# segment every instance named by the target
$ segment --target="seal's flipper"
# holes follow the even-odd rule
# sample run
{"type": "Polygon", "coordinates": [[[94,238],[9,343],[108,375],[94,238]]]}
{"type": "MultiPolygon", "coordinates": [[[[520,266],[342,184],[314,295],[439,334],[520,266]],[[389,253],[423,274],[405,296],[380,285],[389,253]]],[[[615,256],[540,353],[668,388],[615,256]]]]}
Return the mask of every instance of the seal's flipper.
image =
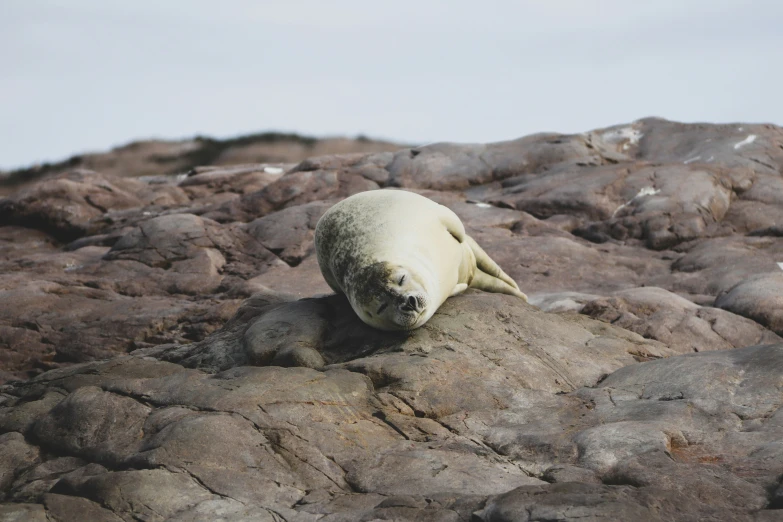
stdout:
{"type": "Polygon", "coordinates": [[[469,236],[465,234],[465,242],[472,250],[476,260],[476,265],[479,270],[489,275],[501,280],[518,291],[519,288],[515,281],[502,270],[476,242],[469,236]]]}
{"type": "Polygon", "coordinates": [[[468,284],[464,283],[458,283],[452,291],[450,295],[450,297],[457,295],[463,292],[468,288],[468,284]]]}
{"type": "Polygon", "coordinates": [[[463,243],[467,235],[463,224],[455,213],[443,205],[438,205],[440,212],[440,219],[447,230],[458,242],[463,243]]]}
{"type": "Polygon", "coordinates": [[[470,287],[489,292],[500,293],[511,295],[521,298],[527,302],[528,300],[527,296],[516,288],[511,286],[503,280],[488,274],[478,269],[475,273],[471,282],[470,287]]]}

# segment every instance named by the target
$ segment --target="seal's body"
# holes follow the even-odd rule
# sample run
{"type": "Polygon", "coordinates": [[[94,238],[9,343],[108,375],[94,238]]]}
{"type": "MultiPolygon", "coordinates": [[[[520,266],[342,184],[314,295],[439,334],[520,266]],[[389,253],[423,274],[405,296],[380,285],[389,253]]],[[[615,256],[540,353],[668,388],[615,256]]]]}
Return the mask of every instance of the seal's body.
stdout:
{"type": "Polygon", "coordinates": [[[315,243],[319,266],[326,281],[334,291],[346,295],[354,310],[365,323],[382,330],[411,330],[424,324],[448,297],[462,292],[470,286],[484,290],[512,294],[527,300],[514,281],[504,273],[466,233],[458,217],[449,209],[423,196],[407,191],[386,189],[358,193],[336,204],[323,215],[316,226],[315,243]]]}

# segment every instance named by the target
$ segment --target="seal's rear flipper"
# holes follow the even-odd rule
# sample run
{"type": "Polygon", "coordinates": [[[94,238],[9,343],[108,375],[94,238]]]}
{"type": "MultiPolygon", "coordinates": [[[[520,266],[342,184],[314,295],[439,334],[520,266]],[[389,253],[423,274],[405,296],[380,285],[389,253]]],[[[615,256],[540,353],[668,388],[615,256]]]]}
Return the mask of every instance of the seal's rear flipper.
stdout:
{"type": "Polygon", "coordinates": [[[488,274],[478,269],[471,280],[470,287],[489,292],[500,293],[511,295],[521,298],[527,302],[528,300],[527,296],[516,288],[511,286],[503,280],[488,274]]]}
{"type": "Polygon", "coordinates": [[[465,234],[465,242],[472,250],[476,260],[476,265],[478,269],[489,275],[501,280],[518,291],[519,288],[515,281],[502,270],[476,242],[469,236],[465,234]]]}

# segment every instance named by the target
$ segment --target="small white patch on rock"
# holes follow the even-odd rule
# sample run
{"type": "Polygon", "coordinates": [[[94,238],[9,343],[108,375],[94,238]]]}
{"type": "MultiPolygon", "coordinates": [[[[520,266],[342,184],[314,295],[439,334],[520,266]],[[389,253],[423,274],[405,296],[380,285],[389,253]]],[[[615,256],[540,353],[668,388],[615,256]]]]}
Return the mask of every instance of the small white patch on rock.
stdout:
{"type": "Polygon", "coordinates": [[[188,173],[183,173],[176,176],[176,180],[178,183],[188,178],[188,173]]]}
{"type": "Polygon", "coordinates": [[[612,218],[614,218],[617,213],[628,205],[628,203],[624,203],[615,209],[615,210],[612,215],[612,218]]]}
{"type": "Polygon", "coordinates": [[[493,206],[489,204],[481,202],[478,202],[474,204],[480,208],[490,208],[493,206]]]}
{"type": "Polygon", "coordinates": [[[82,266],[84,265],[78,265],[72,261],[68,261],[65,265],[64,267],[64,271],[66,272],[70,272],[78,270],[84,267],[82,266]]]}
{"type": "Polygon", "coordinates": [[[612,217],[613,217],[623,208],[643,197],[657,194],[661,191],[650,186],[646,187],[643,187],[632,199],[625,203],[621,205],[613,212],[612,217]]]}
{"type": "Polygon", "coordinates": [[[783,262],[777,262],[777,264],[782,271],[783,269],[783,262]]]}
{"type": "Polygon", "coordinates": [[[650,195],[655,195],[661,192],[660,191],[660,190],[650,186],[646,187],[643,187],[631,201],[635,200],[642,197],[650,195]]]}
{"type": "Polygon", "coordinates": [[[605,141],[612,144],[618,144],[623,143],[622,148],[623,150],[627,150],[633,145],[637,145],[643,136],[643,134],[638,130],[632,127],[623,127],[623,128],[607,131],[600,137],[605,141]]]}
{"type": "Polygon", "coordinates": [[[142,215],[147,216],[152,215],[152,212],[146,211],[145,210],[142,214],[142,215]]]}
{"type": "Polygon", "coordinates": [[[701,159],[701,155],[688,159],[683,162],[684,164],[688,164],[698,160],[701,159]]]}
{"type": "Polygon", "coordinates": [[[756,135],[752,134],[748,136],[743,140],[735,144],[734,147],[735,150],[739,149],[744,146],[753,143],[756,139],[756,135]]]}
{"type": "Polygon", "coordinates": [[[279,167],[264,167],[264,169],[263,169],[265,173],[274,175],[278,174],[282,174],[284,171],[284,169],[279,167]]]}

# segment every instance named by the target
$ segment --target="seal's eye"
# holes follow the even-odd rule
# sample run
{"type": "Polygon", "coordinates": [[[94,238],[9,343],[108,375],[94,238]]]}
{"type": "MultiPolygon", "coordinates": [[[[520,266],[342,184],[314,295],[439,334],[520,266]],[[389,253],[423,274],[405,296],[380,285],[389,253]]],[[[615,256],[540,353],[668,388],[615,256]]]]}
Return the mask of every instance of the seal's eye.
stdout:
{"type": "Polygon", "coordinates": [[[398,283],[398,285],[402,285],[405,279],[405,275],[403,275],[400,279],[398,283]]]}
{"type": "Polygon", "coordinates": [[[383,303],[379,308],[376,313],[379,315],[383,312],[382,311],[386,309],[388,305],[388,303],[383,303]]]}

